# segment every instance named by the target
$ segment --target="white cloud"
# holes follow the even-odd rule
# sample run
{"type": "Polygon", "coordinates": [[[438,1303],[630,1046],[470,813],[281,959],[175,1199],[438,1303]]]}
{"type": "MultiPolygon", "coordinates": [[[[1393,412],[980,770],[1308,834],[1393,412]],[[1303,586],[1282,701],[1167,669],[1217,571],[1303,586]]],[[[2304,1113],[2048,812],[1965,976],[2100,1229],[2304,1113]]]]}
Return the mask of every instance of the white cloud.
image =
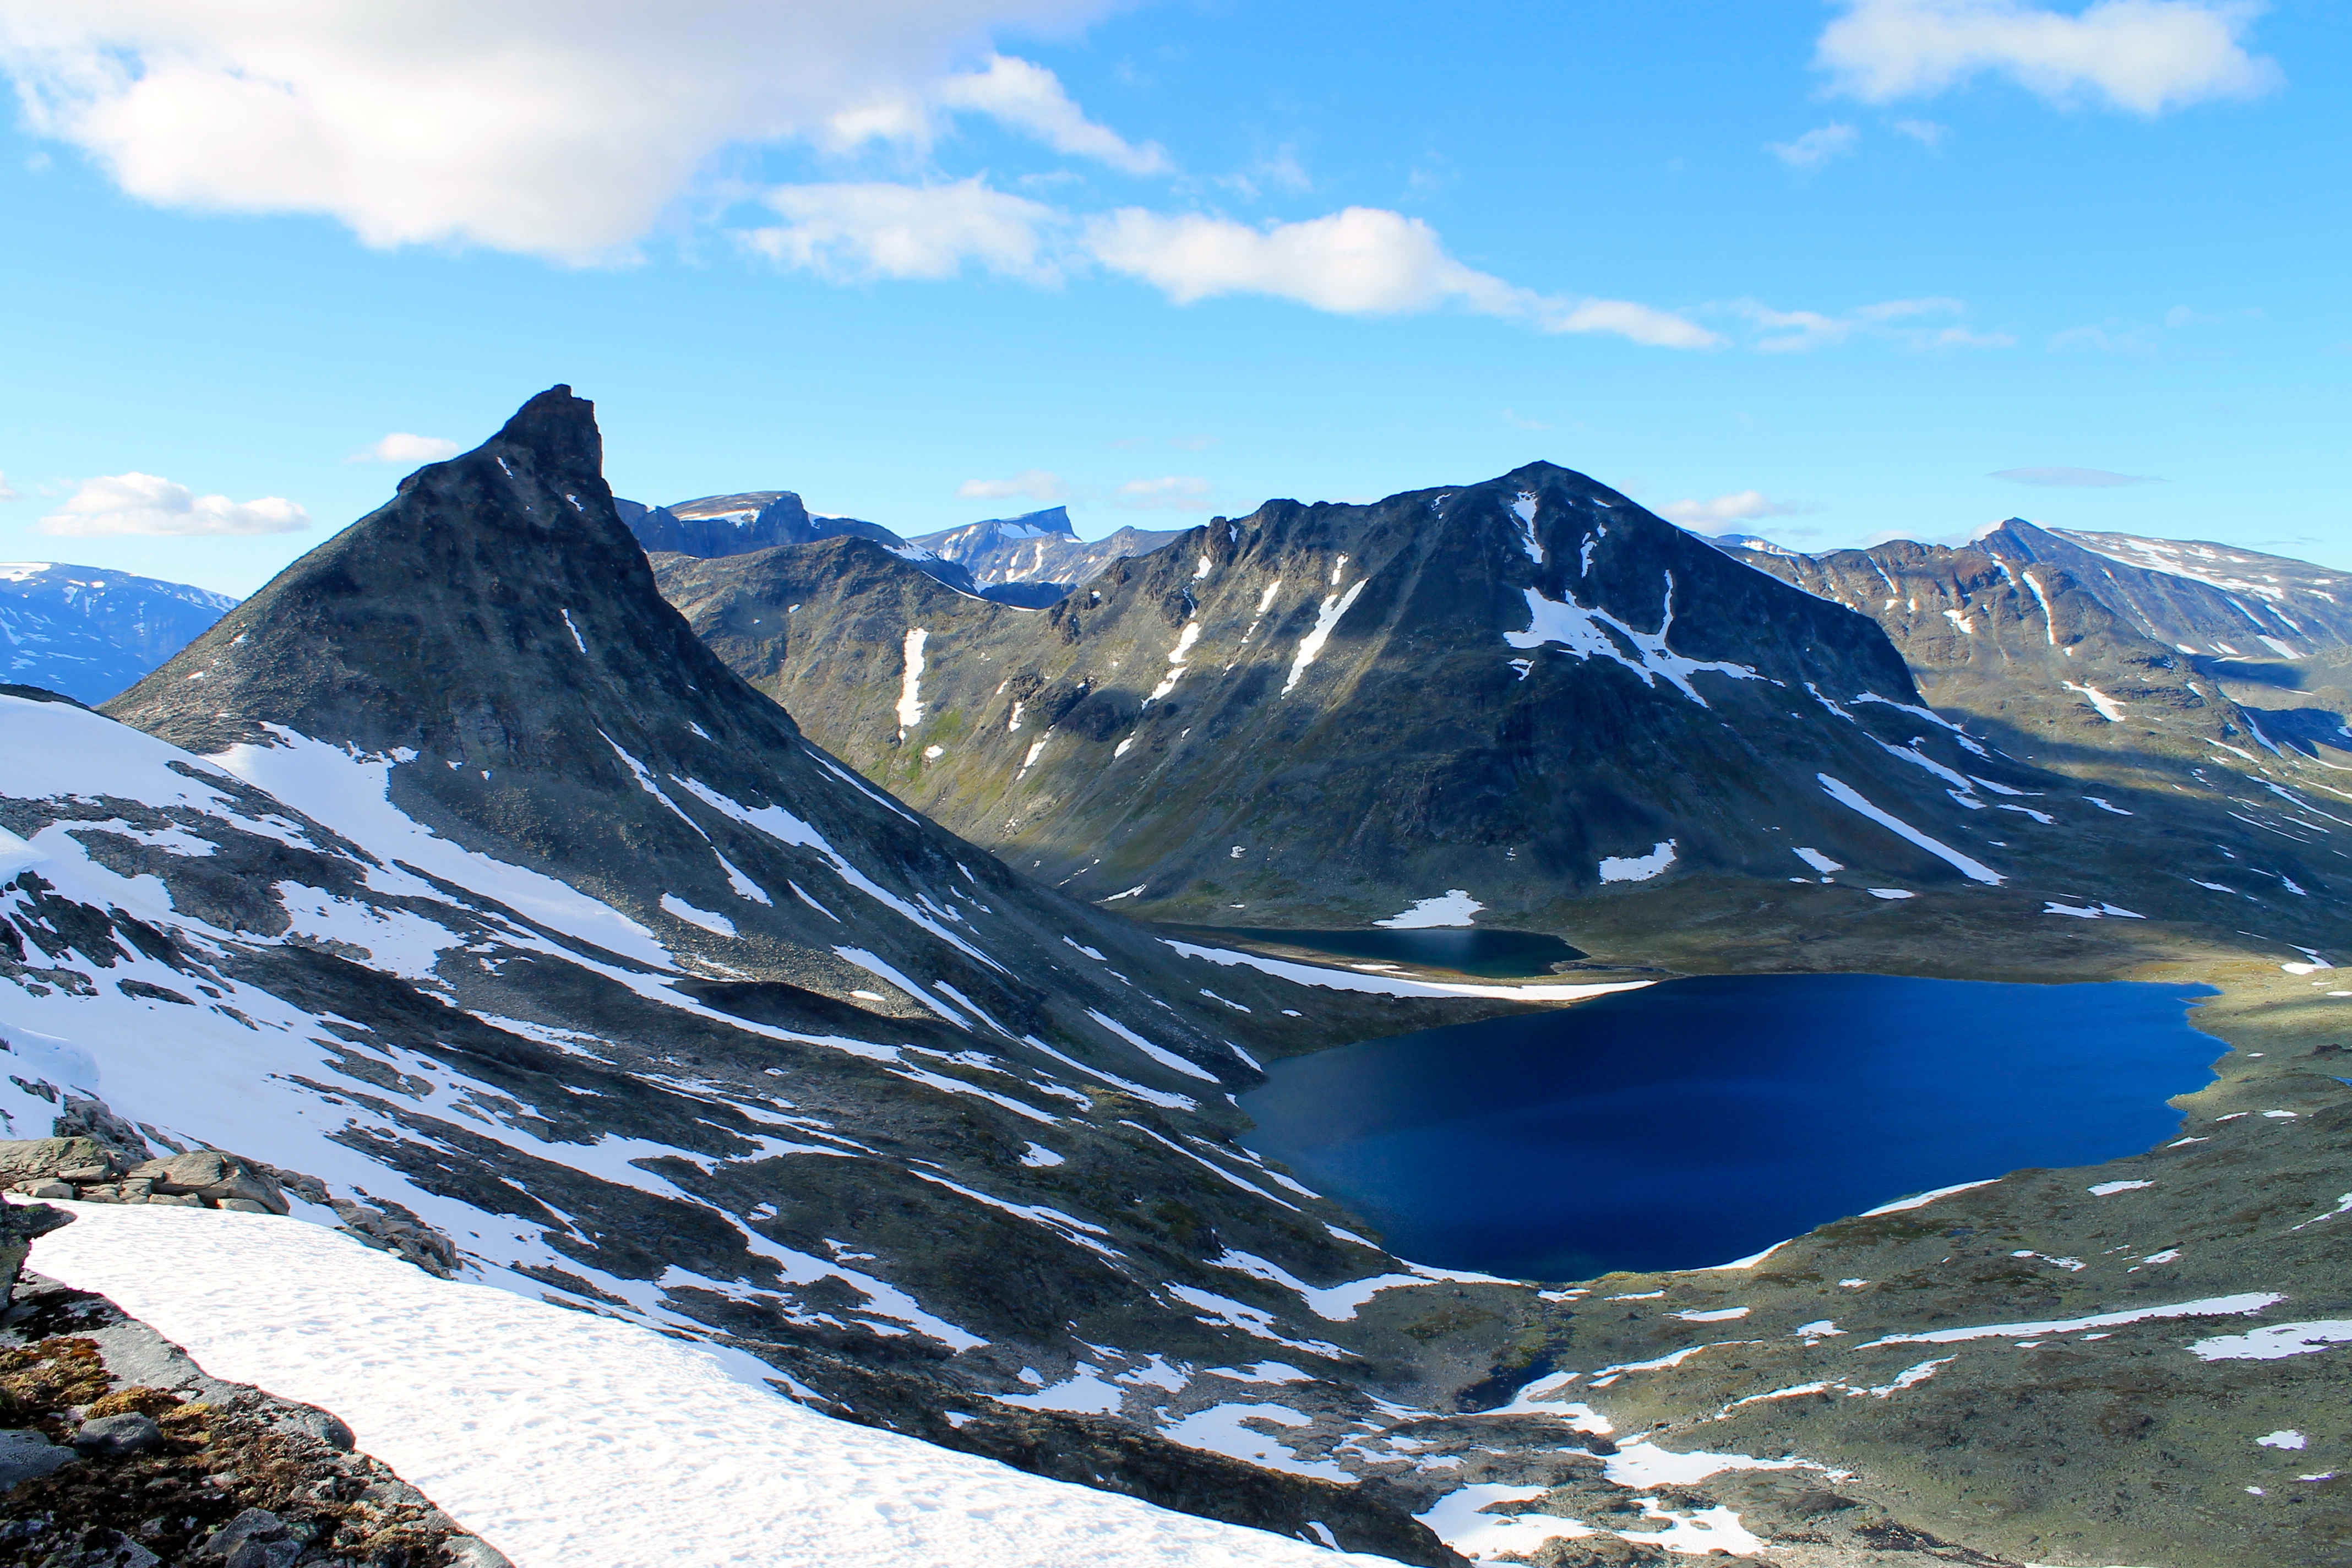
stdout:
{"type": "MultiPolygon", "coordinates": [[[[986,37],[998,28],[1066,30],[1108,10],[1108,0],[674,0],[661,6],[538,0],[407,0],[393,5],[317,5],[310,0],[0,0],[0,66],[13,75],[31,129],[89,152],[128,194],[159,205],[221,211],[321,213],[343,221],[372,246],[457,241],[582,261],[624,252],[726,147],[793,139],[836,139],[865,115],[872,128],[916,119],[961,60],[986,57],[986,37]]],[[[996,77],[993,63],[979,76],[997,85],[955,89],[1031,132],[1090,156],[1118,156],[1124,142],[1089,124],[1048,78],[996,77]]]]}
{"type": "Polygon", "coordinates": [[[1988,477],[2029,486],[2067,488],[2108,488],[2154,482],[2158,482],[2153,477],[2128,475],[2102,469],[2071,467],[2030,467],[1995,471],[1988,477]]]}
{"type": "Polygon", "coordinates": [[[1795,169],[1810,171],[1839,157],[1851,154],[1858,144],[1860,134],[1852,124],[1838,122],[1819,127],[1803,133],[1789,142],[1768,143],[1765,148],[1785,164],[1795,169]]]}
{"type": "Polygon", "coordinates": [[[970,500],[999,500],[1025,497],[1047,503],[1061,501],[1069,494],[1067,484],[1058,476],[1048,471],[1032,468],[1002,479],[969,479],[959,485],[956,493],[959,498],[970,500]]]}
{"type": "Polygon", "coordinates": [[[1136,510],[1162,509],[1187,510],[1207,510],[1209,504],[1204,499],[1213,488],[1202,478],[1170,476],[1153,479],[1136,479],[1118,485],[1112,492],[1111,505],[1136,510]]]}
{"type": "Polygon", "coordinates": [[[1752,300],[1737,300],[1728,308],[1760,330],[1753,346],[1766,353],[1802,352],[1840,344],[1858,336],[1892,342],[1916,351],[1958,348],[2011,347],[2016,340],[2007,333],[1981,333],[1953,319],[1965,316],[1965,307],[1958,300],[1941,297],[1877,302],[1834,316],[1809,310],[1779,310],[1752,300]]]}
{"type": "Polygon", "coordinates": [[[1043,204],[992,189],[977,177],[951,184],[919,186],[889,183],[825,184],[775,187],[762,198],[786,220],[782,225],[747,231],[740,237],[750,247],[775,262],[839,282],[877,278],[940,279],[958,276],[969,260],[992,273],[1047,285],[1059,280],[1058,232],[1067,225],[1062,215],[1043,204]]]}
{"type": "Polygon", "coordinates": [[[404,432],[392,432],[351,458],[350,461],[373,460],[389,463],[426,463],[439,461],[457,455],[461,449],[457,442],[444,438],[425,437],[404,432]]]}
{"type": "Polygon", "coordinates": [[[1088,120],[1052,71],[1021,59],[995,54],[983,70],[949,78],[935,89],[934,98],[944,107],[984,113],[1009,128],[1027,132],[1059,153],[1091,159],[1131,175],[1167,173],[1171,166],[1164,152],[1156,143],[1131,144],[1111,130],[1088,120]]]}
{"type": "Polygon", "coordinates": [[[1202,214],[1162,215],[1129,207],[1088,221],[1084,241],[1094,260],[1108,269],[1150,282],[1181,305],[1231,293],[1286,298],[1332,313],[1370,315],[1420,312],[1452,304],[1475,313],[1519,321],[1546,332],[1612,333],[1653,346],[1700,348],[1720,343],[1717,335],[1677,315],[1628,301],[1542,296],[1471,268],[1449,257],[1427,224],[1384,209],[1352,207],[1322,217],[1260,228],[1202,214]]]}
{"type": "Polygon", "coordinates": [[[42,533],[66,537],[94,537],[128,534],[171,537],[247,536],[299,531],[310,525],[307,511],[298,504],[277,496],[234,503],[225,495],[196,496],[186,487],[160,477],[135,472],[85,479],[58,511],[43,518],[37,526],[42,533]]]}
{"type": "Polygon", "coordinates": [[[13,502],[22,499],[20,492],[8,485],[5,473],[0,473],[0,503],[13,502]]]}
{"type": "Polygon", "coordinates": [[[1717,532],[1732,524],[1769,517],[1805,515],[1821,510],[1813,504],[1774,500],[1760,491],[1753,489],[1720,495],[1708,500],[1683,500],[1658,508],[1658,514],[1677,524],[1697,531],[1717,532]]]}
{"type": "Polygon", "coordinates": [[[1229,294],[1269,295],[1342,315],[1418,313],[1451,305],[1553,332],[1609,333],[1653,346],[1697,348],[1719,345],[1718,335],[1678,315],[1625,300],[1545,297],[1454,261],[1426,223],[1384,209],[1359,207],[1300,222],[1256,226],[1199,213],[1169,215],[1131,207],[1087,217],[993,189],[978,177],[948,184],[829,184],[776,187],[762,198],[787,221],[741,234],[745,245],[777,263],[837,280],[952,278],[971,264],[992,273],[1046,285],[1095,268],[1151,283],[1179,305],[1229,294]]]}
{"type": "Polygon", "coordinates": [[[1894,121],[1890,128],[1898,133],[1918,142],[1931,151],[1939,151],[1951,133],[1948,127],[1935,121],[1913,118],[1894,121]]]}
{"type": "Polygon", "coordinates": [[[1936,94],[1986,72],[2004,76],[2048,100],[2065,103],[2090,98],[2146,115],[2208,99],[2252,97],[2271,89],[2284,79],[2274,61],[2245,52],[2240,36],[2263,7],[2252,0],[2100,0],[2072,16],[2019,0],[1846,0],[1846,13],[1828,25],[1817,42],[1816,64],[1832,74],[1837,89],[1871,102],[1936,94]]]}

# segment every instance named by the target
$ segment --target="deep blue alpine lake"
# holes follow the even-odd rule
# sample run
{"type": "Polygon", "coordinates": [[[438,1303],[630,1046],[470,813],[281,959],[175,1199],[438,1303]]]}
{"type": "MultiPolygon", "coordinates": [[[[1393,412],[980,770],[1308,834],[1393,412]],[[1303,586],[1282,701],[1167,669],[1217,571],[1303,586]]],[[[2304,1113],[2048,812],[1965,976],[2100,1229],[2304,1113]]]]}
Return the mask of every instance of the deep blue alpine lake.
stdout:
{"type": "Polygon", "coordinates": [[[1273,1064],[1268,1084],[1240,1100],[1258,1126],[1244,1142],[1381,1227],[1388,1248],[1412,1261],[1538,1279],[1718,1265],[1903,1195],[2029,1168],[2090,1164],[2143,1150],[2172,1133],[2180,1121],[2166,1099],[2204,1088],[2221,1043],[2188,1026],[2188,1004],[2210,987],[2116,983],[2052,986],[1853,974],[1685,978],[1542,1014],[1480,1022],[1342,1047],[1273,1064]]]}

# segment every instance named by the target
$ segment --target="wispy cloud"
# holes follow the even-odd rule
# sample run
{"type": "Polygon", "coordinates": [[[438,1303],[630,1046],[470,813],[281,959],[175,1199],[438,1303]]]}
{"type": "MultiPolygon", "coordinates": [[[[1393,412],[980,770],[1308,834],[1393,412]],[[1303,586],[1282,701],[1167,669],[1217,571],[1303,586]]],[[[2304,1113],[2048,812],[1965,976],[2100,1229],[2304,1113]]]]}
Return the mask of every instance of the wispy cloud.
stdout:
{"type": "Polygon", "coordinates": [[[1931,151],[1939,151],[1951,133],[1948,126],[1924,119],[1906,118],[1891,122],[1890,128],[1897,133],[1917,142],[1931,151]]]}
{"type": "Polygon", "coordinates": [[[1659,507],[1657,514],[1693,531],[1719,532],[1736,523],[1752,521],[1761,518],[1805,515],[1822,510],[1818,504],[1774,500],[1759,490],[1751,489],[1720,495],[1706,501],[1689,498],[1659,507]]]}
{"type": "Polygon", "coordinates": [[[1749,322],[1758,331],[1753,346],[1765,353],[1800,353],[1842,344],[1860,336],[1892,342],[1914,351],[2011,347],[2016,341],[2010,333],[1979,331],[1965,323],[1966,308],[1960,300],[1941,297],[1881,301],[1832,315],[1806,310],[1781,310],[1752,300],[1735,300],[1727,310],[1749,322]]]}
{"type": "Polygon", "coordinates": [[[2160,482],[2156,477],[2132,475],[2095,468],[2074,467],[2028,467],[1994,471],[1987,477],[2023,485],[2048,488],[2107,488],[2160,482]]]}
{"type": "Polygon", "coordinates": [[[442,460],[456,455],[462,449],[456,441],[403,432],[392,432],[347,459],[352,462],[376,461],[390,463],[427,463],[442,460]]]}
{"type": "Polygon", "coordinates": [[[284,498],[269,497],[236,503],[225,495],[197,496],[186,487],[160,477],[133,471],[84,480],[58,511],[41,519],[37,529],[47,535],[84,538],[125,535],[172,537],[249,536],[299,531],[310,525],[306,509],[284,498]]]}
{"type": "Polygon", "coordinates": [[[1057,152],[1097,162],[1125,174],[1141,175],[1167,173],[1173,167],[1164,151],[1155,143],[1132,144],[1112,130],[1087,118],[1052,71],[1023,59],[994,54],[982,70],[948,78],[931,91],[933,100],[945,108],[983,113],[1011,129],[1029,134],[1057,152]]]}
{"type": "Polygon", "coordinates": [[[1830,74],[1834,90],[1874,103],[1939,93],[1981,75],[2000,76],[2054,103],[2091,100],[2147,115],[2210,99],[2253,97],[2276,88],[2284,78],[2273,60],[2246,53],[2241,36],[2263,7],[2251,0],[2099,0],[2073,16],[2023,0],[1846,0],[1844,14],[1830,23],[1817,41],[1816,65],[1830,74]]]}
{"type": "Polygon", "coordinates": [[[21,493],[13,488],[7,483],[5,473],[0,473],[0,503],[13,502],[22,499],[21,493]]]}
{"type": "Polygon", "coordinates": [[[1116,487],[1110,494],[1111,506],[1135,510],[1208,510],[1213,487],[1204,478],[1169,476],[1129,480],[1116,487]]]}
{"type": "Polygon", "coordinates": [[[967,479],[958,486],[956,492],[958,498],[971,500],[1002,500],[1023,496],[1047,503],[1064,500],[1069,494],[1069,488],[1061,477],[1049,471],[1033,468],[1022,471],[1008,478],[996,479],[967,479]]]}
{"type": "Polygon", "coordinates": [[[1807,132],[1789,142],[1767,143],[1765,148],[1788,167],[1807,173],[1840,157],[1850,155],[1859,144],[1860,133],[1851,123],[1834,122],[1807,132]]]}
{"type": "Polygon", "coordinates": [[[2153,328],[2143,325],[2127,327],[2086,325],[2063,330],[2052,335],[2048,347],[2058,351],[2079,350],[2144,356],[2155,354],[2159,345],[2159,335],[2153,328]]]}

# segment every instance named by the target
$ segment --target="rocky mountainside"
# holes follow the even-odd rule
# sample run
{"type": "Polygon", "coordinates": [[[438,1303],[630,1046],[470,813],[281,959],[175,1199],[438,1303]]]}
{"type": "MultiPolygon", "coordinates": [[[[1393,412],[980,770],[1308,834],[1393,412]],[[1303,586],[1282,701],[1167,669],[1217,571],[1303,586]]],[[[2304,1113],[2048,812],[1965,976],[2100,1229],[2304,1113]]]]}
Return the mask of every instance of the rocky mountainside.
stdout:
{"type": "Polygon", "coordinates": [[[0,563],[0,637],[5,638],[5,680],[53,689],[87,703],[104,701],[142,679],[236,605],[236,598],[198,588],[98,568],[49,563],[0,563]]]}
{"type": "MultiPolygon", "coordinates": [[[[476,451],[412,474],[391,502],[309,554],[103,715],[21,689],[0,696],[10,747],[0,763],[0,1028],[16,1060],[0,1110],[27,1138],[101,1118],[165,1152],[226,1149],[272,1177],[295,1217],[347,1226],[359,1202],[446,1238],[467,1276],[751,1350],[818,1407],[1186,1510],[1433,1563],[1445,1553],[1410,1513],[1429,1489],[1341,1489],[1337,1468],[1249,1463],[1268,1443],[1215,1412],[1260,1399],[1269,1355],[1342,1422],[1403,1406],[1447,1408],[1537,1302],[1533,1289],[1413,1268],[1362,1238],[1351,1218],[1241,1149],[1230,1092],[1261,1081],[1260,1057],[1590,990],[1445,987],[1192,955],[1035,883],[907,810],[804,739],[790,716],[729,670],[665,602],[604,485],[590,405],[557,388],[476,451]]],[[[154,1201],[112,1166],[71,1187],[83,1200],[154,1201]]]]}
{"type": "Polygon", "coordinates": [[[916,538],[909,542],[966,566],[990,598],[1031,608],[1049,605],[1119,559],[1148,554],[1181,537],[1182,531],[1144,531],[1127,526],[1097,542],[1077,539],[1065,507],[1057,506],[1012,518],[990,520],[916,538]]]}
{"type": "MultiPolygon", "coordinates": [[[[2238,846],[2261,835],[2215,811],[2084,791],[1933,710],[1887,634],[1869,616],[1734,560],[1580,474],[1538,464],[1478,486],[1404,494],[1368,507],[1270,502],[1246,520],[1217,520],[1149,556],[1124,562],[1045,613],[982,605],[940,592],[857,540],[661,569],[664,591],[731,666],[790,707],[820,742],[899,795],[1044,880],[1152,918],[1230,925],[1491,922],[1583,935],[1746,896],[1801,927],[1910,904],[1906,920],[2007,919],[2050,905],[2212,918],[2238,846]],[[1832,878],[1855,895],[1842,910],[1786,888],[1832,878]]],[[[2329,886],[2319,839],[2294,829],[2299,843],[2244,851],[2299,887],[2329,886]]]]}

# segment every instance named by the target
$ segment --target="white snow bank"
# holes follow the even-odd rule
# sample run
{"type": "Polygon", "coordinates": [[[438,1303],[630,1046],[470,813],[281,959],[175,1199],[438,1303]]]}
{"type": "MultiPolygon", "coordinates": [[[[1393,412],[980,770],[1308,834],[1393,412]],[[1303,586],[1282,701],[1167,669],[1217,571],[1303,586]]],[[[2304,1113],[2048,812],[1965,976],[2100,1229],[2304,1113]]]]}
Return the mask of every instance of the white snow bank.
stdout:
{"type": "Polygon", "coordinates": [[[1870,1217],[1917,1208],[1944,1197],[1991,1184],[1999,1178],[1990,1178],[1931,1190],[1891,1202],[1865,1211],[1860,1217],[1870,1217]]]}
{"type": "MultiPolygon", "coordinates": [[[[1298,683],[1307,670],[1318,658],[1332,630],[1356,601],[1368,582],[1362,578],[1341,594],[1328,595],[1320,605],[1315,625],[1300,640],[1281,694],[1286,696],[1298,683]]],[[[1335,565],[1332,580],[1335,585],[1347,557],[1342,556],[1339,565],[1335,565]]]]}
{"type": "Polygon", "coordinates": [[[1031,1477],[986,1460],[816,1415],[760,1385],[771,1371],[750,1357],[675,1342],[643,1328],[526,1300],[500,1289],[440,1280],[330,1230],[288,1219],[175,1208],[75,1205],[76,1223],[37,1243],[33,1267],[78,1288],[100,1291],[188,1350],[209,1373],[331,1409],[352,1426],[360,1444],[525,1568],[605,1568],[835,1562],[867,1568],[928,1568],[950,1561],[1007,1568],[1097,1568],[1108,1563],[1202,1568],[1386,1563],[1161,1510],[1124,1497],[1031,1477]]]}
{"type": "Polygon", "coordinates": [[[1674,581],[1671,572],[1665,574],[1661,626],[1656,633],[1641,633],[1599,606],[1586,607],[1570,595],[1566,601],[1550,600],[1536,588],[1523,590],[1531,622],[1525,632],[1506,632],[1503,638],[1513,647],[1530,650],[1552,644],[1580,660],[1601,658],[1615,661],[1639,676],[1645,687],[1653,688],[1661,678],[1702,708],[1708,706],[1691,682],[1695,673],[1713,672],[1737,679],[1763,679],[1754,668],[1727,661],[1697,661],[1672,651],[1667,641],[1674,620],[1674,581]]]}
{"type": "Polygon", "coordinates": [[[897,715],[901,731],[913,728],[921,723],[924,709],[920,697],[920,681],[925,667],[925,646],[928,637],[928,628],[915,627],[906,631],[903,645],[903,668],[901,691],[897,706],[897,715]]]}
{"type": "Polygon", "coordinates": [[[1614,857],[1602,858],[1599,863],[1599,877],[1603,883],[1644,881],[1661,875],[1675,859],[1677,840],[1671,839],[1656,843],[1647,854],[1636,857],[1614,857]]]}
{"type": "Polygon", "coordinates": [[[1817,849],[1810,847],[1796,847],[1792,852],[1816,871],[1824,875],[1832,874],[1843,868],[1843,864],[1835,861],[1817,849]]]}
{"type": "Polygon", "coordinates": [[[1857,1347],[1863,1349],[1902,1343],[1951,1343],[1987,1338],[2032,1338],[2116,1327],[2144,1321],[2197,1317],[2247,1315],[2262,1310],[2286,1299],[2282,1293],[2250,1292],[2228,1296],[2138,1309],[2063,1321],[2006,1323],[1885,1336],[1857,1347]]]}
{"type": "Polygon", "coordinates": [[[2070,681],[2061,681],[2063,689],[2080,693],[2103,720],[2112,723],[2121,721],[2125,716],[2122,704],[2087,683],[2079,684],[2070,681]]]}
{"type": "Polygon", "coordinates": [[[2200,1341],[2188,1348],[2202,1360],[2275,1360],[2295,1355],[2317,1353],[2336,1344],[2352,1342],[2352,1321],[2336,1320],[2309,1321],[2265,1326],[2241,1335],[2217,1337],[2200,1341]]]}
{"type": "Polygon", "coordinates": [[[1990,885],[2000,885],[2006,878],[1976,860],[1954,849],[1872,804],[1851,786],[1824,773],[1816,776],[1829,796],[1955,867],[1970,879],[1990,885]]]}
{"type": "MultiPolygon", "coordinates": [[[[278,745],[240,744],[204,760],[255,785],[365,848],[382,863],[365,873],[369,886],[382,892],[439,897],[431,886],[395,868],[398,861],[497,900],[541,925],[663,970],[670,967],[670,955],[650,931],[628,916],[554,878],[463,847],[408,816],[388,800],[390,770],[411,753],[362,755],[272,724],[278,745]]],[[[161,806],[173,795],[139,790],[132,797],[161,806]]],[[[130,779],[94,792],[132,795],[130,779]]]]}
{"type": "Polygon", "coordinates": [[[1164,939],[1164,943],[1183,956],[1202,959],[1221,966],[1244,965],[1299,984],[1338,990],[1402,996],[1469,996],[1542,1002],[1575,1002],[1617,991],[1643,988],[1651,982],[1628,982],[1572,985],[1485,985],[1410,980],[1334,970],[1164,939]]]}
{"type": "Polygon", "coordinates": [[[1373,922],[1377,926],[1391,929],[1421,929],[1439,927],[1466,927],[1472,925],[1475,913],[1486,907],[1463,889],[1450,889],[1441,895],[1419,900],[1408,910],[1390,918],[1373,922]]]}

